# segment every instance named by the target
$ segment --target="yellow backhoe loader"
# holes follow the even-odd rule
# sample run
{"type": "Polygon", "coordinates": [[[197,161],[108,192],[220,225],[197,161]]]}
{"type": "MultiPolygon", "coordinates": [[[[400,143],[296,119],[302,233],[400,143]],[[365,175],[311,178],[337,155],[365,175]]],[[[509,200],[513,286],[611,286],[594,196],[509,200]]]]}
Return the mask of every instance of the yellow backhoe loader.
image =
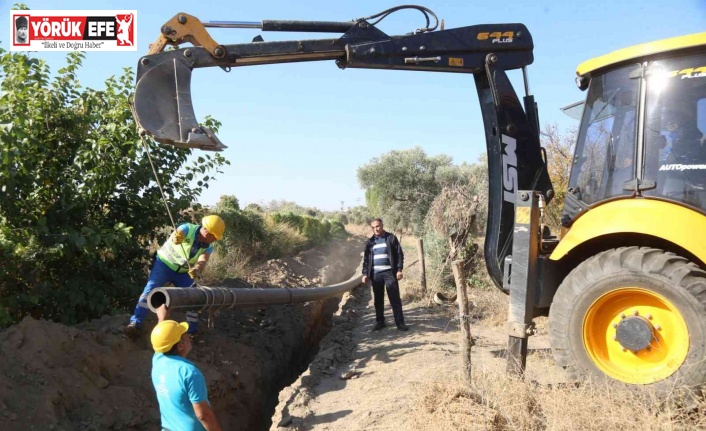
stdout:
{"type": "Polygon", "coordinates": [[[508,330],[508,369],[523,372],[534,318],[548,314],[551,345],[556,361],[577,379],[587,375],[607,377],[624,383],[655,386],[660,391],[684,386],[698,391],[706,381],[706,153],[703,141],[706,130],[706,32],[633,46],[588,61],[578,66],[576,84],[587,92],[585,102],[568,111],[579,112],[581,121],[564,209],[561,232],[554,235],[542,224],[542,212],[554,196],[539,138],[539,121],[534,97],[530,95],[526,69],[533,61],[533,39],[525,25],[514,23],[485,24],[437,30],[436,15],[426,8],[412,5],[426,17],[426,25],[405,35],[387,36],[375,24],[405,5],[365,18],[341,22],[295,21],[205,22],[181,12],[161,27],[161,34],[149,53],[139,60],[134,105],[136,123],[157,141],[180,147],[221,150],[224,146],[213,132],[197,124],[190,93],[191,73],[196,68],[218,66],[228,71],[233,67],[304,61],[333,60],[339,68],[368,68],[469,74],[475,81],[485,127],[490,179],[488,220],[485,244],[486,267],[498,287],[510,295],[508,330]],[[342,32],[339,38],[266,42],[259,36],[250,43],[223,45],[213,40],[206,27],[259,28],[265,31],[342,32]],[[525,95],[518,99],[506,72],[521,69],[525,95]],[[164,51],[166,45],[178,45],[189,41],[193,46],[164,51]]]}

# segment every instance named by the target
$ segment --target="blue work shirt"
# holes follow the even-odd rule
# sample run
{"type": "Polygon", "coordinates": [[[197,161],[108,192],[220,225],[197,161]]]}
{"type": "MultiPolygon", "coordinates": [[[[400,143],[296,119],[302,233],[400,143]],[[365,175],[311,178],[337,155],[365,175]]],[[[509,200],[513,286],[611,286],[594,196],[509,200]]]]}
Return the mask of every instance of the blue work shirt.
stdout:
{"type": "Polygon", "coordinates": [[[208,401],[207,388],[203,374],[191,361],[176,355],[165,355],[161,353],[155,353],[153,357],[151,378],[155,389],[160,410],[162,427],[174,431],[206,431],[196,416],[192,404],[208,401]]]}

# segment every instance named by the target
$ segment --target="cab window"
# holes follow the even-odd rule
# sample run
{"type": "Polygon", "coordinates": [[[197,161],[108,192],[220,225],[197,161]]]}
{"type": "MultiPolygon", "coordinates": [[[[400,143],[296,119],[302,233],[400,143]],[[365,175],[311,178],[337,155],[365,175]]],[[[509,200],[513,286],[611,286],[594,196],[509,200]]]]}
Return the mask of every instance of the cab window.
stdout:
{"type": "Polygon", "coordinates": [[[569,186],[573,189],[574,195],[587,204],[591,204],[607,198],[631,193],[623,189],[624,184],[635,177],[635,161],[636,111],[639,80],[631,77],[631,73],[640,65],[633,65],[612,71],[603,75],[592,78],[588,92],[575,152],[569,186]]]}
{"type": "Polygon", "coordinates": [[[647,89],[645,129],[645,157],[644,178],[657,182],[656,188],[645,192],[645,196],[656,196],[702,208],[706,208],[706,152],[703,145],[706,128],[706,55],[693,55],[651,62],[647,69],[647,89]]]}

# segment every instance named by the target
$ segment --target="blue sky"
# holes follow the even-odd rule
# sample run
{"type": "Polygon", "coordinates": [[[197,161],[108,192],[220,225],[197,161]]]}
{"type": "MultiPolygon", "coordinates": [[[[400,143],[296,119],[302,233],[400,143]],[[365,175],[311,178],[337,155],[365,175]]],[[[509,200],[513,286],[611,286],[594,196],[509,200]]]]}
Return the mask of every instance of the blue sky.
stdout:
{"type": "MultiPolygon", "coordinates": [[[[332,61],[306,63],[233,68],[229,74],[217,68],[195,70],[192,79],[192,94],[197,117],[210,114],[224,123],[218,136],[229,147],[223,154],[232,163],[202,195],[201,204],[214,204],[222,194],[235,195],[243,205],[282,199],[330,211],[365,203],[356,179],[357,168],[386,152],[420,146],[430,155],[447,154],[457,163],[477,161],[486,146],[475,86],[471,75],[357,69],[339,70],[332,61]]],[[[626,46],[679,35],[706,31],[706,0],[636,1],[597,0],[590,2],[548,0],[488,2],[462,0],[428,1],[421,3],[435,12],[448,28],[478,24],[520,22],[526,24],[535,42],[535,62],[528,69],[531,90],[540,106],[540,123],[557,123],[562,130],[576,124],[558,109],[584,97],[574,84],[576,66],[586,60],[626,46]]],[[[274,19],[341,21],[367,16],[406,2],[380,1],[262,0],[258,2],[210,1],[150,1],[28,0],[24,2],[33,10],[78,9],[126,9],[138,11],[138,52],[88,52],[79,77],[83,85],[101,89],[103,81],[111,75],[119,75],[124,67],[133,67],[158,35],[160,26],[181,10],[204,20],[255,21],[274,19]]],[[[246,43],[260,33],[266,41],[324,38],[336,35],[268,32],[237,29],[211,29],[212,37],[220,44],[246,43]]],[[[417,11],[401,11],[385,19],[378,27],[389,35],[403,34],[423,25],[423,16],[417,11]]],[[[38,53],[55,71],[64,64],[65,53],[38,53]]],[[[0,12],[8,26],[11,2],[0,0],[0,12]]],[[[8,49],[9,29],[0,30],[0,47],[8,49]]]]}

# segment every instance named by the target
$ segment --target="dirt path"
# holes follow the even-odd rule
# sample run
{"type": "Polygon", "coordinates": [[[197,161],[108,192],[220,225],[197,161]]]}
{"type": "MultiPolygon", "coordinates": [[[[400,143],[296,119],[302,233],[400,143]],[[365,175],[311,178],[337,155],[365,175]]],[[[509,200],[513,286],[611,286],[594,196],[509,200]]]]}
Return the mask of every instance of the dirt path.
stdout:
{"type": "MultiPolygon", "coordinates": [[[[272,431],[285,429],[354,431],[359,430],[408,430],[420,428],[411,412],[420,393],[435,382],[459,378],[460,357],[459,350],[460,333],[455,316],[455,307],[429,307],[418,304],[405,306],[406,321],[411,330],[401,333],[393,325],[389,325],[390,317],[387,309],[388,327],[375,333],[370,330],[374,322],[374,308],[369,288],[361,287],[354,292],[354,300],[346,302],[340,314],[355,317],[348,324],[348,329],[323,342],[322,351],[326,352],[330,345],[347,345],[342,340],[349,339],[350,354],[340,362],[335,361],[327,367],[314,363],[306,375],[280,395],[279,417],[274,417],[272,431]]],[[[506,332],[502,328],[473,325],[472,331],[476,344],[473,348],[472,359],[474,368],[501,370],[505,367],[506,332]]],[[[550,357],[548,338],[541,335],[530,339],[530,350],[527,374],[529,379],[544,382],[562,380],[550,357]]],[[[431,430],[434,424],[426,424],[431,430]]]]}

